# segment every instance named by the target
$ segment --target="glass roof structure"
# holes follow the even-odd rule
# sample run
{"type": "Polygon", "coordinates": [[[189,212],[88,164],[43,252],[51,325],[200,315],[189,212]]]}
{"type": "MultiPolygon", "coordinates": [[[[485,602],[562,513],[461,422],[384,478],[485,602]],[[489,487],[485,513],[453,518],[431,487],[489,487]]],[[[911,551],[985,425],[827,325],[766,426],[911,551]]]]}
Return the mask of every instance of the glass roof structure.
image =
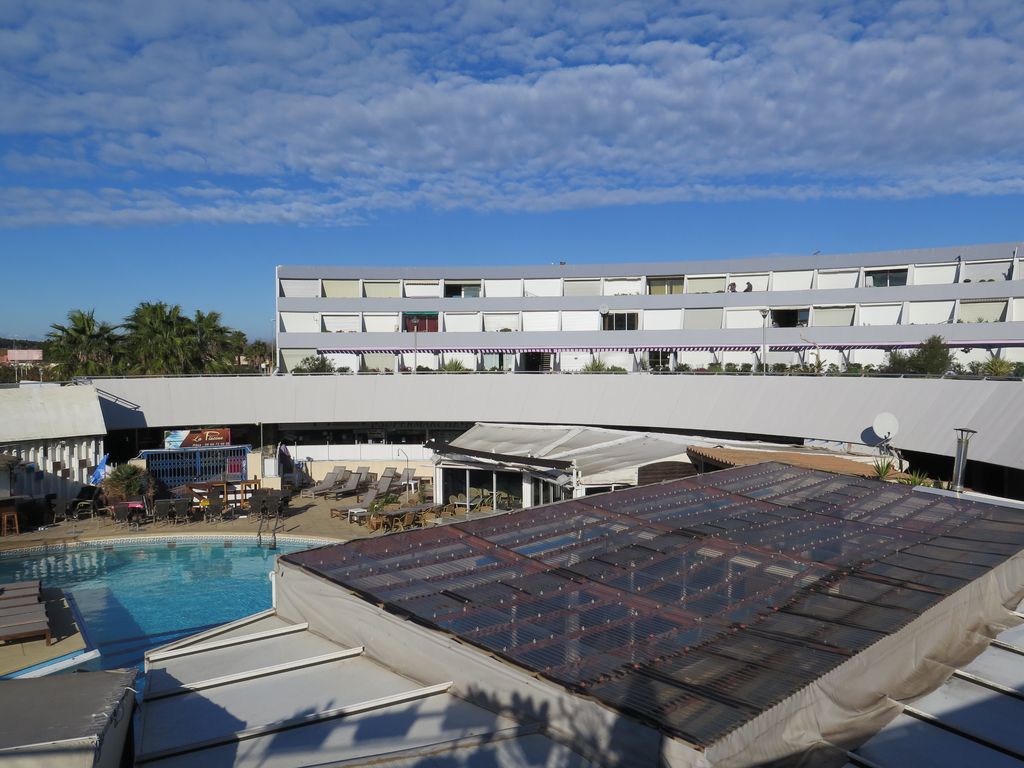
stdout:
{"type": "Polygon", "coordinates": [[[843,476],[767,462],[661,484],[566,501],[507,514],[290,554],[282,559],[315,572],[391,611],[453,636],[698,746],[708,746],[886,635],[899,630],[931,606],[1024,548],[1024,519],[1012,509],[861,478],[843,476]]]}

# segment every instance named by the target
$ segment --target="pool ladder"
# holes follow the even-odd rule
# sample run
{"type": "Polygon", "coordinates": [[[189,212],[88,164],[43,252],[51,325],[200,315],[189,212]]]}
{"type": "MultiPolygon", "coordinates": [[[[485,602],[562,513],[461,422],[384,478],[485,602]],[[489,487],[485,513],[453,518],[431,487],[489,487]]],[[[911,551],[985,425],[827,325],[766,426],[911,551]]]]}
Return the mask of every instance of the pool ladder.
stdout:
{"type": "MultiPolygon", "coordinates": [[[[275,514],[270,529],[267,533],[271,537],[267,545],[269,549],[277,549],[276,537],[280,515],[280,506],[275,507],[275,514]]],[[[260,514],[259,528],[257,533],[258,545],[261,548],[264,544],[264,524],[269,522],[270,518],[266,515],[260,514]]]]}

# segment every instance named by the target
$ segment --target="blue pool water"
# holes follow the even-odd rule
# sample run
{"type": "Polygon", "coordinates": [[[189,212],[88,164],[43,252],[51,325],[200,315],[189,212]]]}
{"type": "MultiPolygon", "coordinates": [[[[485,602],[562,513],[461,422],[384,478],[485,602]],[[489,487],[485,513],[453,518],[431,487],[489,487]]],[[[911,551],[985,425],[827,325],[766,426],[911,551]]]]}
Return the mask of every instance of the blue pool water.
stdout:
{"type": "Polygon", "coordinates": [[[73,549],[54,554],[20,558],[0,557],[0,583],[41,578],[43,586],[64,589],[77,608],[87,643],[100,651],[100,667],[106,669],[139,665],[146,650],[271,607],[271,587],[268,576],[277,555],[306,548],[311,545],[279,542],[277,550],[255,547],[248,542],[177,542],[149,543],[73,549]]]}

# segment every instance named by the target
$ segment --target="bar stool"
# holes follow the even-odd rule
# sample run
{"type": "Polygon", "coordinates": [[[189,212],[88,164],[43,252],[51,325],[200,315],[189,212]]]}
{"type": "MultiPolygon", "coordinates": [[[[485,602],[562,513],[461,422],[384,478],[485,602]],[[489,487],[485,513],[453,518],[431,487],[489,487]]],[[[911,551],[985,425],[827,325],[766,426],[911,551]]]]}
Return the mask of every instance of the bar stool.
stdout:
{"type": "Polygon", "coordinates": [[[9,535],[8,530],[10,523],[14,534],[20,533],[16,509],[12,507],[5,507],[0,512],[0,536],[5,536],[9,535]]]}

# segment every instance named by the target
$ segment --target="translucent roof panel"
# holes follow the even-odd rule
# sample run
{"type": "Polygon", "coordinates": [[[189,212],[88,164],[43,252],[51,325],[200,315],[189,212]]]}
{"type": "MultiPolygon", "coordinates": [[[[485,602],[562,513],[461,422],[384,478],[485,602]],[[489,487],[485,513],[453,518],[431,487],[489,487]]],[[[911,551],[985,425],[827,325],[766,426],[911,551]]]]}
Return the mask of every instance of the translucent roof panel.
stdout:
{"type": "Polygon", "coordinates": [[[519,512],[317,549],[284,557],[384,606],[479,646],[512,663],[638,717],[696,745],[707,746],[881,638],[900,629],[932,605],[1024,548],[1024,521],[1005,508],[871,480],[767,463],[528,509],[519,512]]]}

